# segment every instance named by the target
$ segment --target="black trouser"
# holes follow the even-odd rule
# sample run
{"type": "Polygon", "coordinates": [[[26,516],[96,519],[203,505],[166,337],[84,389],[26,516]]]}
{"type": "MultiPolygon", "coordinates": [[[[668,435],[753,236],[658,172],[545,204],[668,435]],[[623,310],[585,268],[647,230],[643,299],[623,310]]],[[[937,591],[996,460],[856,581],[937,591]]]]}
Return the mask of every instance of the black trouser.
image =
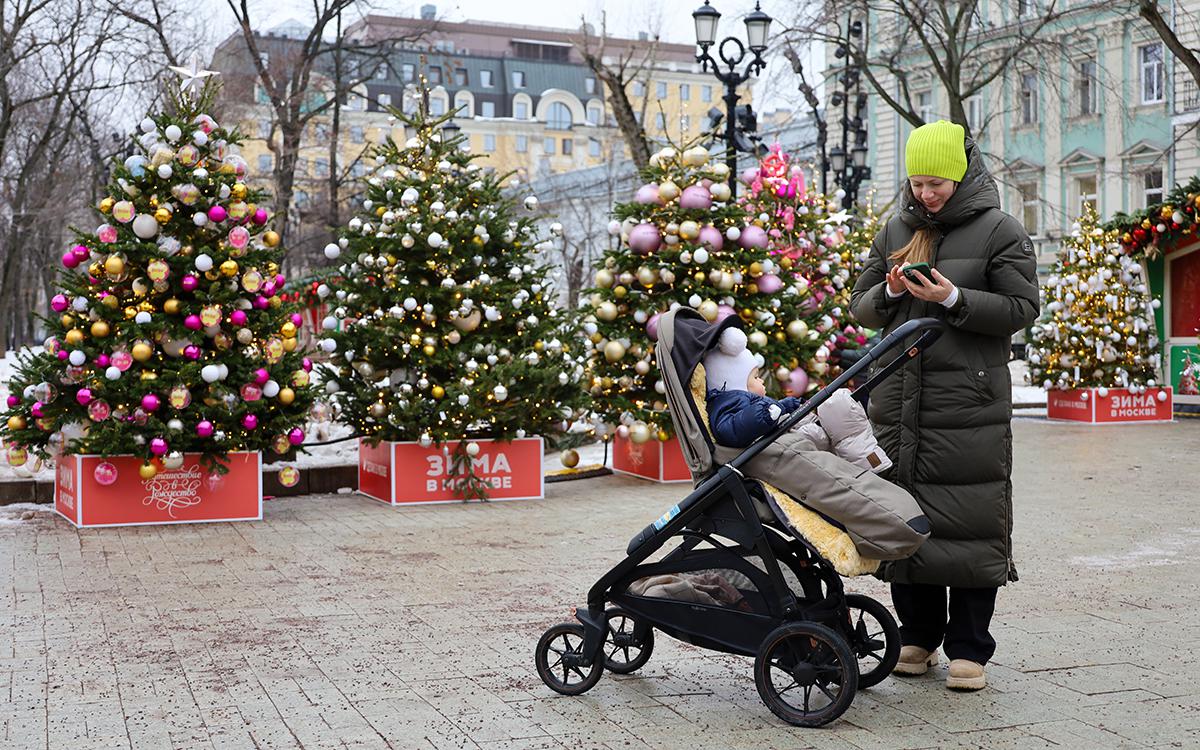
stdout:
{"type": "Polygon", "coordinates": [[[996,643],[988,631],[996,600],[998,588],[959,588],[936,585],[891,583],[892,600],[900,621],[901,644],[914,645],[932,651],[942,644],[948,659],[965,659],[985,665],[995,652],[996,643]]]}

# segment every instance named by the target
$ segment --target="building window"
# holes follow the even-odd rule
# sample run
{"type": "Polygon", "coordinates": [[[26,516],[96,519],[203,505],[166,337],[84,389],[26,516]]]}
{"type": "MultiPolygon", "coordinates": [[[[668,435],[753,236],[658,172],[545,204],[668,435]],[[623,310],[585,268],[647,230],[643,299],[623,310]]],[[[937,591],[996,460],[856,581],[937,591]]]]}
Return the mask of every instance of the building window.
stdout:
{"type": "Polygon", "coordinates": [[[456,97],[456,116],[465,117],[473,117],[474,114],[472,104],[471,97],[464,92],[460,92],[456,97]]]}
{"type": "Polygon", "coordinates": [[[1087,116],[1096,114],[1098,110],[1097,101],[1098,88],[1097,83],[1097,64],[1095,59],[1089,58],[1078,63],[1076,87],[1077,93],[1077,114],[1081,116],[1087,116]]]}
{"type": "Polygon", "coordinates": [[[666,99],[667,95],[667,83],[663,82],[657,82],[656,87],[656,95],[659,100],[666,99]]]}
{"type": "Polygon", "coordinates": [[[602,108],[598,105],[590,105],[587,109],[587,123],[594,126],[600,125],[602,118],[602,108]]]}
{"type": "Polygon", "coordinates": [[[596,79],[593,77],[586,77],[585,80],[585,90],[587,94],[596,94],[596,79]]]}
{"type": "Polygon", "coordinates": [[[517,153],[526,153],[528,150],[528,137],[525,135],[517,135],[515,138],[515,149],[517,153]]]}
{"type": "Polygon", "coordinates": [[[552,137],[545,137],[543,140],[543,152],[547,155],[554,155],[556,152],[556,139],[552,137]]]}
{"type": "Polygon", "coordinates": [[[706,85],[701,87],[701,98],[703,102],[708,103],[712,102],[712,93],[713,91],[712,86],[706,85]]]}
{"type": "Polygon", "coordinates": [[[494,152],[496,149],[496,136],[493,134],[485,134],[483,137],[483,148],[485,152],[490,153],[494,152]]]}
{"type": "Polygon", "coordinates": [[[658,112],[655,116],[655,123],[654,127],[660,131],[665,131],[666,126],[665,121],[665,116],[663,112],[658,112]]]}
{"type": "Polygon", "coordinates": [[[480,103],[481,115],[484,117],[495,117],[495,103],[490,101],[485,101],[480,103]]]}
{"type": "Polygon", "coordinates": [[[316,177],[327,177],[329,174],[329,162],[327,158],[317,158],[314,163],[314,173],[316,177]]]}
{"type": "Polygon", "coordinates": [[[413,82],[415,79],[415,68],[414,64],[408,63],[402,64],[402,80],[405,82],[413,82]]]}
{"type": "Polygon", "coordinates": [[[690,101],[690,85],[686,83],[682,83],[679,88],[680,92],[680,97],[681,101],[690,101]]]}
{"type": "Polygon", "coordinates": [[[258,122],[258,132],[259,138],[264,139],[270,138],[272,126],[271,120],[262,120],[258,122]]]}
{"type": "Polygon", "coordinates": [[[1036,182],[1020,183],[1018,189],[1022,210],[1021,214],[1026,232],[1032,236],[1038,236],[1040,232],[1040,202],[1038,196],[1038,186],[1036,182]]]}
{"type": "Polygon", "coordinates": [[[526,77],[524,71],[512,71],[512,84],[514,88],[524,88],[526,85],[526,77]]]}
{"type": "Polygon", "coordinates": [[[573,155],[573,139],[569,138],[563,138],[562,141],[562,155],[573,155]]]}
{"type": "Polygon", "coordinates": [[[1036,14],[1037,9],[1035,0],[1017,0],[1017,16],[1020,18],[1028,18],[1032,17],[1036,14]]]}
{"type": "Polygon", "coordinates": [[[435,66],[429,68],[427,77],[430,83],[439,85],[443,83],[442,68],[435,66]]]}
{"type": "Polygon", "coordinates": [[[1163,173],[1162,169],[1156,169],[1142,173],[1142,181],[1143,187],[1141,208],[1145,208],[1162,203],[1164,196],[1163,177],[1163,173]]]}
{"type": "Polygon", "coordinates": [[[600,157],[602,152],[600,140],[594,138],[590,138],[588,144],[588,150],[589,156],[596,158],[600,157]]]}
{"type": "Polygon", "coordinates": [[[645,95],[645,84],[640,81],[633,81],[633,96],[641,97],[645,95]]]}
{"type": "Polygon", "coordinates": [[[489,70],[480,70],[480,86],[486,88],[491,88],[494,86],[493,79],[493,71],[489,70]]]}
{"type": "Polygon", "coordinates": [[[1098,183],[1096,175],[1087,175],[1075,177],[1075,185],[1077,200],[1077,207],[1078,215],[1082,216],[1085,211],[1085,207],[1090,205],[1093,210],[1098,210],[1098,192],[1097,185],[1098,183]]]}
{"type": "Polygon", "coordinates": [[[966,98],[963,103],[968,126],[973,134],[978,134],[981,130],[983,126],[982,107],[982,97],[979,95],[975,95],[966,98]]]}
{"type": "Polygon", "coordinates": [[[690,117],[687,115],[681,115],[680,120],[680,125],[681,133],[687,133],[690,128],[690,117]]]}
{"type": "Polygon", "coordinates": [[[363,126],[351,126],[350,131],[351,143],[361,143],[365,142],[365,132],[363,126]]]}
{"type": "Polygon", "coordinates": [[[455,68],[455,85],[464,87],[469,85],[469,75],[467,69],[463,68],[455,68]]]}
{"type": "Polygon", "coordinates": [[[930,123],[933,114],[932,92],[928,91],[917,92],[917,112],[923,123],[930,123]]]}
{"type": "Polygon", "coordinates": [[[1164,100],[1164,67],[1162,47],[1161,42],[1139,47],[1139,56],[1141,75],[1141,104],[1147,104],[1160,102],[1164,100]]]}
{"type": "Polygon", "coordinates": [[[362,177],[366,171],[364,164],[360,161],[356,161],[351,167],[350,172],[352,177],[362,177]]]}
{"type": "Polygon", "coordinates": [[[1037,124],[1038,118],[1038,100],[1037,77],[1034,72],[1020,74],[1020,99],[1021,123],[1025,125],[1037,124]]]}
{"type": "Polygon", "coordinates": [[[381,93],[377,95],[377,102],[380,107],[388,107],[392,105],[392,100],[390,94],[381,93]]]}
{"type": "Polygon", "coordinates": [[[445,114],[445,101],[440,97],[435,97],[429,98],[429,111],[430,115],[437,117],[445,114]]]}
{"type": "Polygon", "coordinates": [[[258,172],[266,172],[272,170],[272,158],[271,154],[260,154],[258,157],[258,172]]]}
{"type": "Polygon", "coordinates": [[[528,119],[529,113],[529,106],[527,102],[523,101],[514,102],[514,117],[519,120],[524,120],[528,119]]]}
{"type": "Polygon", "coordinates": [[[303,190],[297,190],[295,194],[295,203],[298,208],[306,208],[310,202],[309,194],[303,190]]]}
{"type": "Polygon", "coordinates": [[[547,115],[546,123],[547,129],[560,130],[569,130],[572,125],[572,118],[570,110],[564,103],[559,102],[555,102],[550,105],[547,115]]]}

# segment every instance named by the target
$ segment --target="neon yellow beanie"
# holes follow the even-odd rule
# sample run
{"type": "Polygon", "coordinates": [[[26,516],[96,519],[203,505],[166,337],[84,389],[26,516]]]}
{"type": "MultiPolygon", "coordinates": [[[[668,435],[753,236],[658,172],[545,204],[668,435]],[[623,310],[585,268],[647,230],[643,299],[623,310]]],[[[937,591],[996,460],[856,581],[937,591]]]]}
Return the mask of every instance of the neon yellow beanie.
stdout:
{"type": "Polygon", "coordinates": [[[965,148],[965,132],[963,126],[944,120],[940,120],[919,127],[912,131],[907,140],[905,157],[907,176],[926,175],[961,182],[967,168],[965,148]]]}

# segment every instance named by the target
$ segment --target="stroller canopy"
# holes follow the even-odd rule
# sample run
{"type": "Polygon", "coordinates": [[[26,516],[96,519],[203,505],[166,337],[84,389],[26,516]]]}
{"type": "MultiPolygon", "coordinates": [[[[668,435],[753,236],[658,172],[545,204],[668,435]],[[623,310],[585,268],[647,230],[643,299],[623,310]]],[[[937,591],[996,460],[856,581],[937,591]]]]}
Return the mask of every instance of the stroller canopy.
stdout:
{"type": "Polygon", "coordinates": [[[742,327],[742,321],[734,314],[714,324],[691,308],[680,307],[661,316],[658,325],[658,342],[655,350],[657,363],[663,378],[669,408],[684,457],[695,480],[705,477],[713,471],[715,447],[704,419],[691,394],[691,381],[696,368],[701,364],[704,356],[717,345],[721,333],[728,327],[742,327]]]}

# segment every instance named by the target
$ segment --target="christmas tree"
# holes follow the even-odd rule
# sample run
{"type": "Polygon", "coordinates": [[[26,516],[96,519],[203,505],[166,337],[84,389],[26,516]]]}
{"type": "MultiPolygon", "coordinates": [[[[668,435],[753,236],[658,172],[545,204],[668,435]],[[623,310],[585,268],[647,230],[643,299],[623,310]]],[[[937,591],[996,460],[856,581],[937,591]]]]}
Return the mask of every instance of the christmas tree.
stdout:
{"type": "Polygon", "coordinates": [[[1031,381],[1049,390],[1095,387],[1128,387],[1136,393],[1155,385],[1160,363],[1153,311],[1159,301],[1149,299],[1142,266],[1120,248],[1116,234],[1100,229],[1095,212],[1089,208],[1064,241],[1043,289],[1043,316],[1032,328],[1032,345],[1028,357],[1031,381]]]}
{"type": "Polygon", "coordinates": [[[753,220],[743,205],[731,200],[727,165],[710,162],[707,150],[696,146],[683,151],[668,147],[653,155],[643,175],[646,181],[630,202],[616,204],[610,232],[621,237],[620,245],[606,254],[590,294],[591,313],[584,321],[590,344],[589,387],[597,417],[640,443],[654,437],[666,441],[673,430],[666,408],[665,391],[653,358],[659,315],[680,305],[690,306],[712,322],[737,314],[745,321],[751,350],[764,358],[763,376],[772,392],[780,395],[783,383],[800,364],[795,352],[798,340],[811,346],[810,328],[796,308],[802,301],[798,278],[783,279],[768,249],[769,237],[762,220],[753,220]]]}
{"type": "Polygon", "coordinates": [[[849,318],[849,297],[852,275],[859,251],[873,239],[874,221],[842,211],[832,199],[807,189],[803,170],[775,143],[756,169],[743,176],[748,182],[748,193],[743,201],[747,211],[768,227],[770,253],[782,270],[781,275],[792,282],[797,294],[778,298],[791,335],[797,330],[802,335],[792,335],[786,350],[798,366],[788,363],[793,369],[782,368],[775,373],[791,395],[800,396],[835,378],[841,372],[837,364],[842,351],[864,345],[867,336],[849,318]]]}
{"type": "Polygon", "coordinates": [[[115,165],[112,181],[96,209],[102,223],[94,232],[77,232],[77,244],[63,254],[57,294],[51,298],[44,352],[23,356],[13,380],[0,433],[8,443],[44,456],[58,451],[109,456],[127,454],[143,457],[142,478],[182,465],[184,453],[200,453],[209,467],[220,471],[224,454],[269,448],[283,454],[303,441],[305,416],[312,399],[308,361],[296,347],[301,317],[278,298],[285,280],[278,270],[283,251],[276,233],[267,229],[268,212],[256,204],[266,196],[246,185],[247,163],[234,152],[239,135],[218,125],[208,114],[218,88],[212,80],[199,91],[194,73],[174,95],[168,112],[144,118],[129,157],[115,165]]]}
{"type": "MultiPolygon", "coordinates": [[[[523,216],[514,198],[502,193],[503,178],[483,169],[466,149],[463,135],[443,139],[441,127],[451,118],[393,113],[413,136],[399,144],[389,139],[374,150],[375,170],[368,176],[362,210],[350,221],[340,240],[325,247],[327,258],[341,260],[328,282],[318,286],[318,297],[328,302],[331,312],[322,322],[327,334],[318,343],[331,359],[322,371],[341,419],[364,437],[393,441],[418,441],[425,446],[457,441],[456,465],[469,472],[466,438],[509,439],[558,431],[583,400],[578,382],[583,370],[573,355],[569,321],[552,306],[553,294],[546,280],[547,268],[536,263],[535,197],[525,197],[523,216]]],[[[468,476],[464,476],[464,497],[473,495],[468,476]]]]}

